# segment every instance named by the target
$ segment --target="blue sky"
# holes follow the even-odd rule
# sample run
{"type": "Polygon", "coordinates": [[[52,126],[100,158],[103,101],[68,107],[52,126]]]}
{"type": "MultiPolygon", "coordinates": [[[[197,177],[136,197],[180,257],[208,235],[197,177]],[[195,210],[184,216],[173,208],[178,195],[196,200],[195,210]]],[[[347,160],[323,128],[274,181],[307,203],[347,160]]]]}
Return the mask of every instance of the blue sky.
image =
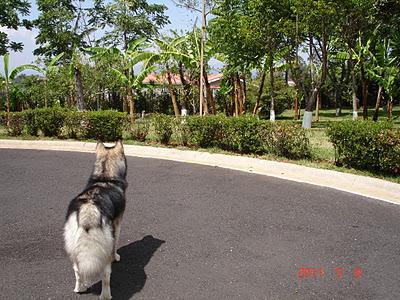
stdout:
{"type": "MultiPolygon", "coordinates": [[[[24,48],[22,52],[11,52],[9,61],[10,69],[22,64],[34,63],[36,58],[33,55],[33,50],[36,48],[35,39],[37,32],[36,28],[30,31],[23,28],[21,28],[17,31],[4,28],[0,28],[9,34],[10,39],[17,42],[21,42],[24,44],[24,48]]],[[[185,31],[193,28],[194,23],[198,14],[176,6],[172,0],[150,0],[147,2],[151,3],[164,4],[168,9],[166,13],[169,16],[170,22],[161,32],[167,32],[172,29],[185,31]]],[[[35,0],[30,0],[31,4],[31,13],[29,17],[31,19],[37,18],[38,14],[35,0]]],[[[0,61],[0,73],[3,73],[3,58],[0,61]]],[[[200,15],[196,23],[200,26],[200,15]]]]}

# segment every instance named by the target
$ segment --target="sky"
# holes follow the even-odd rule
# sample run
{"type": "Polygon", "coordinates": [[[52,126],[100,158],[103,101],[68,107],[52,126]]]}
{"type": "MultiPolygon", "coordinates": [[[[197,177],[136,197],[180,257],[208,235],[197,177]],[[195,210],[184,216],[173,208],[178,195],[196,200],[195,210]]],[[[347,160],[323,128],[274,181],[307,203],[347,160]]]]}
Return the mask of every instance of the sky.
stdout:
{"type": "MultiPolygon", "coordinates": [[[[11,52],[9,59],[9,68],[11,70],[17,66],[24,64],[34,63],[36,59],[33,54],[33,50],[36,48],[35,39],[38,32],[36,29],[30,30],[23,28],[19,28],[19,30],[13,30],[2,27],[0,27],[1,31],[8,33],[10,40],[24,43],[24,48],[22,52],[11,52]]],[[[151,3],[164,4],[168,9],[165,14],[169,16],[170,23],[162,29],[162,33],[166,33],[172,29],[180,31],[184,31],[192,29],[196,21],[199,26],[201,19],[199,13],[191,12],[186,9],[175,6],[177,5],[171,0],[150,0],[147,2],[151,3]]],[[[30,0],[31,6],[31,12],[28,19],[35,19],[39,14],[37,10],[36,1],[34,0],[30,0]]],[[[3,68],[4,70],[3,61],[1,57],[0,62],[0,73],[4,75],[3,68]]]]}

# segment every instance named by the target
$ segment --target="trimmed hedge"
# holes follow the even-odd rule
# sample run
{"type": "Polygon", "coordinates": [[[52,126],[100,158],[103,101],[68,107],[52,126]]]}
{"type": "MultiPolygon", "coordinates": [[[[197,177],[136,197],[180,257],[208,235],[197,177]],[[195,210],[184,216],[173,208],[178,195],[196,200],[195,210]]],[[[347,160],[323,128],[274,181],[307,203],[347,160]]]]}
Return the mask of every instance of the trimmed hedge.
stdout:
{"type": "Polygon", "coordinates": [[[22,112],[10,113],[10,124],[8,128],[9,135],[20,135],[24,132],[35,137],[40,133],[47,137],[52,137],[82,139],[85,138],[106,141],[114,141],[122,137],[122,134],[126,127],[127,123],[126,113],[123,113],[110,110],[101,111],[78,112],[59,108],[41,108],[43,109],[27,110],[22,112]]]}
{"type": "Polygon", "coordinates": [[[11,112],[13,113],[9,113],[9,124],[7,128],[7,131],[10,136],[17,136],[22,134],[23,128],[23,121],[22,114],[19,112],[11,112]]]}
{"type": "Polygon", "coordinates": [[[200,117],[196,116],[184,118],[179,122],[173,116],[158,114],[153,115],[151,123],[147,120],[136,120],[135,124],[130,124],[126,114],[114,111],[97,111],[79,112],[58,108],[28,110],[20,113],[13,113],[10,119],[9,134],[20,135],[23,130],[30,135],[37,135],[42,134],[46,136],[79,139],[95,139],[105,141],[114,141],[122,137],[124,132],[130,138],[140,141],[144,141],[148,135],[150,123],[154,130],[156,140],[161,143],[169,144],[173,134],[178,142],[186,146],[200,147],[204,148],[215,147],[234,152],[264,154],[268,153],[293,159],[300,159],[309,157],[310,153],[309,141],[304,130],[298,125],[291,123],[281,123],[272,124],[268,121],[261,121],[253,117],[230,118],[221,115],[200,117]]]}
{"type": "Polygon", "coordinates": [[[155,133],[157,141],[163,144],[168,144],[170,140],[174,130],[176,122],[176,119],[172,116],[160,114],[154,114],[152,118],[155,133]]]}
{"type": "Polygon", "coordinates": [[[264,154],[269,153],[293,159],[300,159],[309,157],[311,152],[308,138],[305,130],[298,125],[291,123],[279,122],[281,123],[272,123],[268,121],[261,121],[253,117],[230,118],[223,116],[211,116],[197,117],[188,117],[183,123],[178,126],[179,132],[183,132],[187,135],[187,139],[191,145],[202,148],[217,147],[225,150],[243,153],[249,153],[264,154]]]}
{"type": "Polygon", "coordinates": [[[90,111],[84,113],[84,118],[82,124],[85,128],[85,138],[94,138],[98,140],[107,141],[114,141],[118,139],[122,138],[123,131],[127,125],[127,117],[126,113],[119,112],[111,110],[106,110],[102,111],[90,111]]]}
{"type": "Polygon", "coordinates": [[[344,122],[336,122],[329,125],[327,133],[334,146],[336,155],[336,163],[345,165],[359,169],[363,169],[381,173],[400,174],[400,131],[393,128],[391,123],[387,123],[362,121],[346,121],[344,122]]]}
{"type": "Polygon", "coordinates": [[[151,122],[147,120],[143,119],[137,119],[134,124],[130,124],[128,127],[127,134],[128,132],[127,139],[131,139],[136,141],[145,142],[148,134],[149,134],[151,122]]]}
{"type": "Polygon", "coordinates": [[[36,124],[33,125],[38,127],[46,137],[59,137],[61,134],[61,130],[63,126],[66,117],[67,111],[60,108],[43,108],[41,109],[35,109],[34,112],[36,116],[36,124]]]}

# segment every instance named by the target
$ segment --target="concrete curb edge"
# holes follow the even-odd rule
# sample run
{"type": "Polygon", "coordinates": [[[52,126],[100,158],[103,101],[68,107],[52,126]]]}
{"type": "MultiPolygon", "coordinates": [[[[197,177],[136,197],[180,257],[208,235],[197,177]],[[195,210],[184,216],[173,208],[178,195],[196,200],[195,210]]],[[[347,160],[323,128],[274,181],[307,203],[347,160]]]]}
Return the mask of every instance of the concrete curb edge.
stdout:
{"type": "MultiPolygon", "coordinates": [[[[335,189],[395,204],[400,204],[400,184],[398,184],[375,178],[322,169],[318,169],[299,165],[281,162],[271,161],[248,157],[219,154],[167,148],[159,148],[147,146],[124,145],[126,155],[147,158],[171,160],[179,162],[199,164],[218,167],[274,177],[282,179],[321,186],[335,189]]],[[[0,149],[15,149],[48,150],[80,152],[86,152],[93,153],[95,149],[95,143],[72,141],[44,141],[0,140],[0,149]]]]}

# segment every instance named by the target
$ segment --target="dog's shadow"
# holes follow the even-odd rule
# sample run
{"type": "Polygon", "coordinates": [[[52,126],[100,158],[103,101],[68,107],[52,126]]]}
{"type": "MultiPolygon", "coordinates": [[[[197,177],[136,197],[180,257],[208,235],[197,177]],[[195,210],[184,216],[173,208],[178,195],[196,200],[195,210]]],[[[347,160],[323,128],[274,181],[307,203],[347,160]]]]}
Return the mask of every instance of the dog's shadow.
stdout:
{"type": "MultiPolygon", "coordinates": [[[[127,245],[122,247],[117,251],[121,257],[120,262],[116,262],[112,264],[111,285],[111,292],[113,299],[119,300],[120,299],[129,299],[136,293],[142,290],[145,284],[147,277],[144,269],[157,249],[165,242],[148,235],[141,240],[133,242],[127,245]]],[[[101,280],[89,288],[88,292],[98,295],[101,293],[101,280]]]]}

